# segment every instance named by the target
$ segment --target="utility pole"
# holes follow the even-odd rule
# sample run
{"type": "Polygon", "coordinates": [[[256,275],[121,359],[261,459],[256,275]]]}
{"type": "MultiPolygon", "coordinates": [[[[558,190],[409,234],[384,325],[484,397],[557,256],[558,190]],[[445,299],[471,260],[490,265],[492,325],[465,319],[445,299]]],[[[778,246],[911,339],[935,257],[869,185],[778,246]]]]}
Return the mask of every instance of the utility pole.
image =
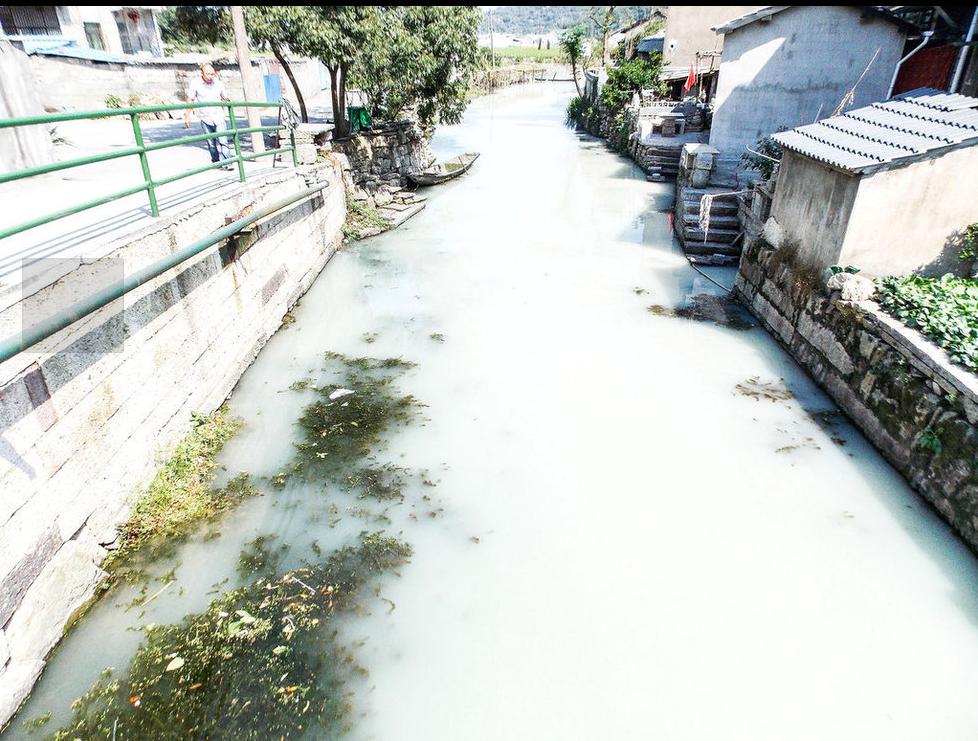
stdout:
{"type": "Polygon", "coordinates": [[[490,39],[491,59],[491,69],[495,70],[494,38],[493,25],[493,11],[489,9],[488,18],[488,26],[490,39]]]}
{"type": "MultiPolygon", "coordinates": [[[[245,101],[256,103],[259,99],[254,72],[252,68],[247,34],[242,6],[230,6],[238,65],[242,81],[245,101]]],[[[258,107],[246,107],[248,128],[258,127],[262,125],[258,107]]],[[[258,153],[265,151],[263,132],[253,132],[251,136],[253,152],[258,153]]]]}

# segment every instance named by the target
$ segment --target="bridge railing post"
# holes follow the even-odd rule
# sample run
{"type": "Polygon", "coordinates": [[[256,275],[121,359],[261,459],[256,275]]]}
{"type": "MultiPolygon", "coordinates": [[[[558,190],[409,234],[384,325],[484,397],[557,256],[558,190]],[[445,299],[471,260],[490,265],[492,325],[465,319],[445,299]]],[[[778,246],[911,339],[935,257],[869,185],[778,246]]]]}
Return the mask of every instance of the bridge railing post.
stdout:
{"type": "Polygon", "coordinates": [[[233,140],[235,155],[235,160],[237,164],[239,179],[240,182],[244,182],[246,178],[244,163],[242,156],[240,142],[240,135],[238,131],[233,104],[228,103],[228,108],[232,133],[233,131],[233,140]]]}
{"type": "Polygon", "coordinates": [[[155,191],[155,185],[152,178],[139,119],[139,114],[135,112],[130,115],[136,147],[140,150],[138,154],[149,200],[151,213],[153,217],[159,216],[159,212],[158,203],[155,191]]]}

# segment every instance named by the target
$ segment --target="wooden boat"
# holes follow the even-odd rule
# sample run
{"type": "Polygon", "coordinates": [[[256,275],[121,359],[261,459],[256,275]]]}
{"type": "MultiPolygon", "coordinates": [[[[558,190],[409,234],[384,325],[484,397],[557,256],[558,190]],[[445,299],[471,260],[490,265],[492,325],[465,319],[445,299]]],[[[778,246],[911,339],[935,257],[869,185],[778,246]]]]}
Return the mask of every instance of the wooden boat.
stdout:
{"type": "Polygon", "coordinates": [[[479,156],[479,153],[465,153],[434,164],[419,172],[410,173],[406,176],[415,184],[424,186],[435,185],[445,182],[461,175],[467,171],[479,156]]]}

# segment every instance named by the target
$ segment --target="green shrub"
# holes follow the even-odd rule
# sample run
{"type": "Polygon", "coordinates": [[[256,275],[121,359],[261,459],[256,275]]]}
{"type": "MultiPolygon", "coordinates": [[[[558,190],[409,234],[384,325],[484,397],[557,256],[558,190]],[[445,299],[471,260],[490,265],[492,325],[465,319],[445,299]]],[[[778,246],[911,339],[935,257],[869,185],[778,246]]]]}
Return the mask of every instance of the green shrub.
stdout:
{"type": "Polygon", "coordinates": [[[586,118],[589,106],[588,100],[581,96],[576,96],[569,101],[567,108],[565,122],[567,126],[582,125],[586,118]]]}
{"type": "Polygon", "coordinates": [[[781,160],[783,156],[783,151],[781,147],[770,135],[757,140],[752,148],[758,154],[748,151],[741,156],[741,160],[747,169],[758,170],[766,180],[771,177],[777,164],[774,160],[781,160]]]}
{"type": "Polygon", "coordinates": [[[910,327],[916,329],[945,349],[952,360],[974,371],[978,371],[978,280],[959,278],[949,275],[934,279],[912,275],[899,277],[886,277],[877,280],[879,303],[884,310],[910,327]]]}
{"type": "Polygon", "coordinates": [[[608,75],[607,80],[601,91],[601,103],[605,109],[614,113],[624,108],[631,100],[635,92],[645,89],[653,89],[663,95],[666,87],[660,82],[661,64],[661,54],[651,54],[649,60],[638,59],[608,69],[608,75]]]}
{"type": "Polygon", "coordinates": [[[964,229],[963,238],[964,245],[959,254],[960,259],[964,261],[974,261],[978,256],[978,222],[968,226],[964,229]]]}
{"type": "Polygon", "coordinates": [[[113,94],[110,94],[106,96],[104,103],[107,108],[117,109],[122,108],[123,102],[121,98],[113,94]]]}
{"type": "Polygon", "coordinates": [[[628,109],[619,112],[611,119],[607,139],[609,147],[613,150],[622,154],[627,153],[630,136],[633,128],[634,116],[628,109]]]}

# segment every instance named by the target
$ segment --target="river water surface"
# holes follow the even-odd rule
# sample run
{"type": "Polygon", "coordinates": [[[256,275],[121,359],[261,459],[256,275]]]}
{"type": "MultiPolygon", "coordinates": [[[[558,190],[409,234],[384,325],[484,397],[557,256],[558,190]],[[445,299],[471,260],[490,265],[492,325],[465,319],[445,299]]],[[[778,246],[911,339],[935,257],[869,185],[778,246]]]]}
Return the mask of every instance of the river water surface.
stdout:
{"type": "MultiPolygon", "coordinates": [[[[273,337],[236,388],[228,405],[247,425],[220,455],[225,477],[244,469],[265,482],[289,459],[305,397],[287,387],[320,367],[324,350],[416,362],[397,383],[424,403],[424,421],[395,432],[387,445],[391,461],[427,472],[428,491],[390,524],[414,549],[413,559],[370,594],[364,614],[344,620],[340,630],[369,674],[355,685],[352,738],[397,741],[532,739],[978,739],[978,569],[974,558],[764,331],[667,315],[699,295],[723,292],[689,268],[670,235],[668,215],[673,184],[649,184],[636,166],[562,126],[568,87],[541,83],[503,91],[474,101],[463,124],[436,133],[436,153],[482,152],[470,174],[431,193],[427,209],[397,231],[347,247],[334,258],[295,311],[296,322],[273,337]]],[[[279,490],[261,483],[264,494],[225,517],[220,538],[194,537],[161,570],[176,566],[174,585],[142,610],[126,610],[118,593],[92,610],[56,654],[10,736],[22,735],[20,720],[53,710],[53,729],[105,666],[125,667],[142,637],[132,627],[172,621],[207,604],[211,587],[234,575],[240,550],[258,535],[275,535],[298,559],[316,547],[336,546],[366,527],[350,510],[326,510],[322,493],[296,483],[279,490]]],[[[716,280],[732,285],[731,271],[713,270],[716,280]]]]}

